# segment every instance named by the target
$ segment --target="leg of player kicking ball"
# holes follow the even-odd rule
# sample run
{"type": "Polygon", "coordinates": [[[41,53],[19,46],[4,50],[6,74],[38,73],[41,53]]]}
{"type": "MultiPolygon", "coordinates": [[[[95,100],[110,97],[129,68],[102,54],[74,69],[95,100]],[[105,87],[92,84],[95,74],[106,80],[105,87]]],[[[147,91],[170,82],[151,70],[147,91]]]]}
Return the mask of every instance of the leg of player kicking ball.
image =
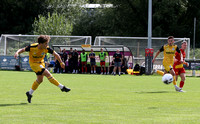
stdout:
{"type": "Polygon", "coordinates": [[[68,88],[58,82],[51,74],[46,68],[42,75],[37,75],[37,79],[33,84],[31,89],[29,90],[31,91],[26,92],[27,98],[29,99],[27,99],[30,104],[31,102],[32,94],[38,87],[41,82],[42,84],[43,78],[43,76],[46,76],[51,83],[57,86],[61,89],[62,92],[69,92],[71,89],[68,88]]]}
{"type": "Polygon", "coordinates": [[[46,76],[51,83],[57,86],[61,89],[62,92],[69,92],[71,89],[68,88],[58,82],[51,74],[46,68],[43,74],[45,76],[46,76]]]}
{"type": "Polygon", "coordinates": [[[175,73],[173,69],[172,69],[168,72],[170,72],[171,75],[172,73],[173,79],[173,83],[176,91],[180,91],[181,89],[177,86],[176,82],[176,78],[175,73]]]}
{"type": "Polygon", "coordinates": [[[164,75],[164,72],[159,70],[157,70],[156,73],[162,76],[164,75]]]}
{"type": "Polygon", "coordinates": [[[152,74],[155,73],[156,73],[162,76],[164,75],[164,72],[156,69],[153,69],[152,74]]]}
{"type": "Polygon", "coordinates": [[[43,75],[37,75],[37,80],[33,82],[35,83],[32,84],[32,89],[31,87],[30,91],[26,92],[27,98],[27,100],[30,104],[31,102],[31,100],[33,92],[34,92],[43,81],[43,75]]]}

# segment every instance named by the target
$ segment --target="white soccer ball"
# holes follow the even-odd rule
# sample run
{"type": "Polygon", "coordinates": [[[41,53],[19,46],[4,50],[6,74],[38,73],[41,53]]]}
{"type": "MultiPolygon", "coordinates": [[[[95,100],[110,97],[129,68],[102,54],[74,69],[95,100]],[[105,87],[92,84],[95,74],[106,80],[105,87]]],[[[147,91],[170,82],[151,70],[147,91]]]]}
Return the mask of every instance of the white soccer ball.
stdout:
{"type": "Polygon", "coordinates": [[[164,75],[163,75],[162,79],[163,83],[168,84],[170,84],[173,80],[173,76],[170,74],[166,74],[164,75]]]}

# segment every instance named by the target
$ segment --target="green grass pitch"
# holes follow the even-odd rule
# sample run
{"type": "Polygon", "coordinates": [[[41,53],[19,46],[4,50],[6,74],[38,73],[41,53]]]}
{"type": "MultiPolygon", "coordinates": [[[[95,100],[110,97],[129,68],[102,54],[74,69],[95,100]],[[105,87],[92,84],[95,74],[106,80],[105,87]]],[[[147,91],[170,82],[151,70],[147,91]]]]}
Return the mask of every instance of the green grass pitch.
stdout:
{"type": "Polygon", "coordinates": [[[166,86],[161,80],[161,76],[143,76],[121,75],[123,76],[103,75],[77,74],[53,74],[54,77],[61,83],[72,89],[70,92],[66,93],[61,92],[59,88],[48,82],[46,78],[36,91],[34,92],[31,104],[27,103],[25,92],[31,88],[33,81],[37,78],[33,72],[1,71],[0,71],[0,124],[26,124],[73,124],[116,124],[165,124],[195,124],[200,123],[200,79],[197,77],[187,77],[186,82],[184,87],[185,93],[176,92],[174,86],[171,84],[166,86]]]}

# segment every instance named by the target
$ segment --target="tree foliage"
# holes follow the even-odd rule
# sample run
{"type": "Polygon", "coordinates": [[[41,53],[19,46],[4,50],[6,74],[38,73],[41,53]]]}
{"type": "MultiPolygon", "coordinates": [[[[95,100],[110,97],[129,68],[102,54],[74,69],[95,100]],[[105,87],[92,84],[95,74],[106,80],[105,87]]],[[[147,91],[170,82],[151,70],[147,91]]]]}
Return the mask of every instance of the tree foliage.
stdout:
{"type": "Polygon", "coordinates": [[[85,5],[87,0],[55,0],[57,1],[53,0],[48,0],[48,8],[50,12],[54,12],[58,13],[63,14],[69,19],[67,20],[72,20],[72,21],[78,17],[79,17],[80,13],[84,10],[84,8],[80,6],[85,5]]]}
{"type": "MultiPolygon", "coordinates": [[[[108,36],[130,36],[137,37],[139,36],[146,37],[148,33],[148,0],[101,0],[105,3],[113,4],[114,7],[101,9],[89,10],[89,14],[87,13],[83,14],[79,20],[77,20],[76,24],[73,29],[73,35],[80,34],[92,35],[94,37],[99,35],[108,36]]],[[[191,38],[191,42],[193,39],[193,33],[194,17],[197,17],[197,28],[196,34],[200,34],[200,10],[199,8],[200,4],[200,0],[153,0],[152,8],[152,37],[166,37],[170,35],[174,35],[176,37],[187,37],[191,38]]],[[[196,35],[196,46],[200,48],[200,35],[196,35]]],[[[93,3],[96,0],[92,0],[93,3]]]]}
{"type": "Polygon", "coordinates": [[[39,35],[39,34],[43,34],[60,35],[71,35],[72,29],[72,25],[69,20],[67,20],[66,16],[62,14],[54,13],[51,15],[49,12],[47,18],[43,16],[39,15],[39,19],[35,21],[33,25],[34,29],[34,34],[39,35]]]}
{"type": "MultiPolygon", "coordinates": [[[[32,1],[28,0],[1,0],[0,9],[1,7],[0,16],[0,33],[3,34],[9,33],[10,34],[23,34],[40,33],[42,29],[43,31],[45,33],[69,35],[72,30],[72,35],[92,35],[93,37],[101,35],[106,36],[139,36],[146,37],[148,33],[147,31],[148,23],[148,0],[55,0],[36,0],[32,1]],[[87,9],[80,7],[88,1],[91,3],[109,4],[113,4],[113,7],[109,8],[87,9]],[[50,27],[46,30],[47,27],[42,27],[45,25],[50,27]],[[47,24],[44,20],[45,20],[52,24],[47,24]],[[61,25],[57,24],[61,23],[61,25]],[[63,28],[66,27],[67,29],[63,28]]],[[[196,27],[196,47],[200,47],[200,25],[200,0],[152,0],[153,4],[152,27],[152,37],[166,37],[169,35],[173,35],[176,37],[189,37],[193,42],[194,22],[194,16],[197,20],[196,27]]]]}
{"type": "Polygon", "coordinates": [[[48,3],[48,9],[49,11],[47,16],[43,15],[39,15],[37,20],[36,18],[35,21],[33,25],[33,30],[34,34],[39,34],[58,35],[71,35],[72,30],[74,22],[80,15],[80,14],[83,9],[83,8],[79,7],[86,1],[82,0],[75,0],[77,1],[71,0],[59,0],[55,1],[53,0],[49,0],[48,3]]]}
{"type": "Polygon", "coordinates": [[[41,1],[41,0],[19,0],[1,0],[0,9],[1,9],[0,12],[0,34],[26,34],[32,31],[32,25],[34,21],[35,17],[36,17],[40,14],[42,14],[46,13],[47,9],[45,5],[46,5],[46,1],[44,0],[41,1]]]}

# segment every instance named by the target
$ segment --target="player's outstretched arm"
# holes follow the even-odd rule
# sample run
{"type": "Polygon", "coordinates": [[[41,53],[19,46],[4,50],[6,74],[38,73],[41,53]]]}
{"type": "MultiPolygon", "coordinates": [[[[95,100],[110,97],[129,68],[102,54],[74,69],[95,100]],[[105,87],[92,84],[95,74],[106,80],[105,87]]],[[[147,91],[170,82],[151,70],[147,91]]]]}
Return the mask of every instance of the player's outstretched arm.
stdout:
{"type": "Polygon", "coordinates": [[[188,68],[189,65],[190,64],[184,61],[183,64],[185,64],[188,68]]]}
{"type": "Polygon", "coordinates": [[[58,60],[62,68],[65,69],[65,64],[61,59],[60,55],[54,51],[53,53],[54,57],[58,60]]]}
{"type": "Polygon", "coordinates": [[[179,53],[181,57],[181,63],[184,63],[183,56],[181,52],[179,53]]]}
{"type": "Polygon", "coordinates": [[[25,52],[25,48],[23,48],[19,49],[15,54],[14,56],[17,60],[18,55],[24,52],[25,52]]]}
{"type": "Polygon", "coordinates": [[[156,58],[160,53],[160,51],[159,49],[156,53],[155,57],[153,58],[152,62],[153,64],[156,58]]]}

